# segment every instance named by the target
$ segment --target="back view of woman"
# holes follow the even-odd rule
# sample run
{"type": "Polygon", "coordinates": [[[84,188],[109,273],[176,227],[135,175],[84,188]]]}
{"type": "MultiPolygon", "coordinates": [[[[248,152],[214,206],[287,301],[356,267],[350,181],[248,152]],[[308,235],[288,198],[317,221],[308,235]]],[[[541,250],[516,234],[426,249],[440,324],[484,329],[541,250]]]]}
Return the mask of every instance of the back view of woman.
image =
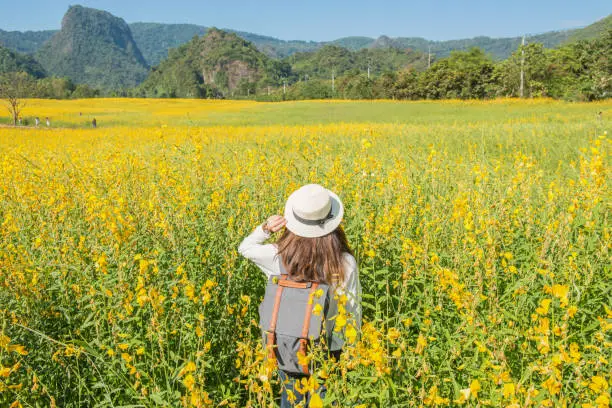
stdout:
{"type": "MultiPolygon", "coordinates": [[[[348,315],[353,318],[357,330],[361,325],[361,308],[360,304],[361,292],[357,266],[340,223],[344,212],[343,204],[336,194],[316,184],[302,186],[287,199],[284,216],[274,215],[270,217],[243,240],[239,247],[240,254],[254,262],[264,273],[268,277],[288,273],[288,279],[295,281],[318,282],[328,284],[337,294],[346,296],[345,308],[348,315]],[[272,234],[279,231],[285,226],[286,228],[275,244],[263,244],[272,234]]],[[[278,371],[282,382],[281,408],[290,407],[304,400],[308,406],[309,395],[301,395],[294,387],[294,382],[304,376],[278,371]]],[[[332,296],[327,315],[332,318],[338,311],[337,296],[332,296]]],[[[342,343],[336,344],[329,344],[329,354],[337,359],[341,351],[342,343]]],[[[319,395],[324,396],[325,389],[323,386],[319,395]]]]}

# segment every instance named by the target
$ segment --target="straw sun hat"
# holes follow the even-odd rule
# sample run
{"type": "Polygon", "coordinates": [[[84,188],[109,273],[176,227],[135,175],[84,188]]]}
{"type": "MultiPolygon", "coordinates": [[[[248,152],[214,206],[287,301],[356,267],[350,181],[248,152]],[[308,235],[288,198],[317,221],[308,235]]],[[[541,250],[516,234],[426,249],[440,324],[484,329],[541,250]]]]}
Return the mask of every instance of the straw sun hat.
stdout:
{"type": "Polygon", "coordinates": [[[334,231],[338,226],[342,220],[344,209],[343,205],[338,196],[329,190],[317,184],[308,184],[300,188],[291,194],[286,203],[284,216],[287,221],[286,228],[298,236],[310,238],[319,237],[326,235],[334,231]]]}

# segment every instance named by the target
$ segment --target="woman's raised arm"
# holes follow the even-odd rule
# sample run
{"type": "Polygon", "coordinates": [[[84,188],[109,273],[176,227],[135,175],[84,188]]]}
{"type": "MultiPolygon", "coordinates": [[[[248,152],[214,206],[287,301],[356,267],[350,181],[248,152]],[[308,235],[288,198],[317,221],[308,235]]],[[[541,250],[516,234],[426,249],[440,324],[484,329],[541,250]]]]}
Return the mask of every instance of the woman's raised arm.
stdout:
{"type": "Polygon", "coordinates": [[[270,236],[270,232],[275,232],[279,230],[284,226],[286,222],[284,218],[280,216],[272,216],[264,224],[257,227],[250,235],[246,237],[238,247],[238,251],[241,255],[255,263],[264,273],[267,277],[280,274],[280,268],[278,264],[276,245],[270,244],[263,244],[270,236]]]}

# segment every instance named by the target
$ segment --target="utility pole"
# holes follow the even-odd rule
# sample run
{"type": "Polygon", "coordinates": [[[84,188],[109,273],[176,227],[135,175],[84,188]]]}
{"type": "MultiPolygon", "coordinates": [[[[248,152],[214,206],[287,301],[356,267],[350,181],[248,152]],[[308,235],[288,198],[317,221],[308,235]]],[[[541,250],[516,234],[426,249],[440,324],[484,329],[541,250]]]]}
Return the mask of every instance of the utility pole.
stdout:
{"type": "Polygon", "coordinates": [[[370,78],[370,60],[368,60],[367,75],[368,81],[370,78]]]}
{"type": "Polygon", "coordinates": [[[334,95],[335,91],[335,69],[332,68],[332,96],[334,95]]]}
{"type": "Polygon", "coordinates": [[[283,79],[283,95],[287,94],[286,93],[286,79],[283,79]]]}
{"type": "Polygon", "coordinates": [[[431,47],[429,44],[428,51],[428,70],[431,66],[431,47]]]}
{"type": "Polygon", "coordinates": [[[524,98],[524,65],[525,61],[524,52],[525,40],[525,38],[524,34],[522,38],[521,55],[521,61],[520,82],[520,87],[519,92],[520,98],[524,98]]]}

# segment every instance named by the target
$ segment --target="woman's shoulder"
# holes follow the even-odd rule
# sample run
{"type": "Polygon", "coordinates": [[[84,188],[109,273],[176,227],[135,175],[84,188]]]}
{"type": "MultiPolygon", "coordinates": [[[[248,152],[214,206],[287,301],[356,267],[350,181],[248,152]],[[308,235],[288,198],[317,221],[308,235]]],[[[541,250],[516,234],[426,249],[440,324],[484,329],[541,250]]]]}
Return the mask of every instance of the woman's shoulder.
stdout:
{"type": "Polygon", "coordinates": [[[346,269],[348,269],[351,271],[357,269],[357,262],[353,255],[347,252],[343,253],[344,260],[346,267],[346,269]]]}

